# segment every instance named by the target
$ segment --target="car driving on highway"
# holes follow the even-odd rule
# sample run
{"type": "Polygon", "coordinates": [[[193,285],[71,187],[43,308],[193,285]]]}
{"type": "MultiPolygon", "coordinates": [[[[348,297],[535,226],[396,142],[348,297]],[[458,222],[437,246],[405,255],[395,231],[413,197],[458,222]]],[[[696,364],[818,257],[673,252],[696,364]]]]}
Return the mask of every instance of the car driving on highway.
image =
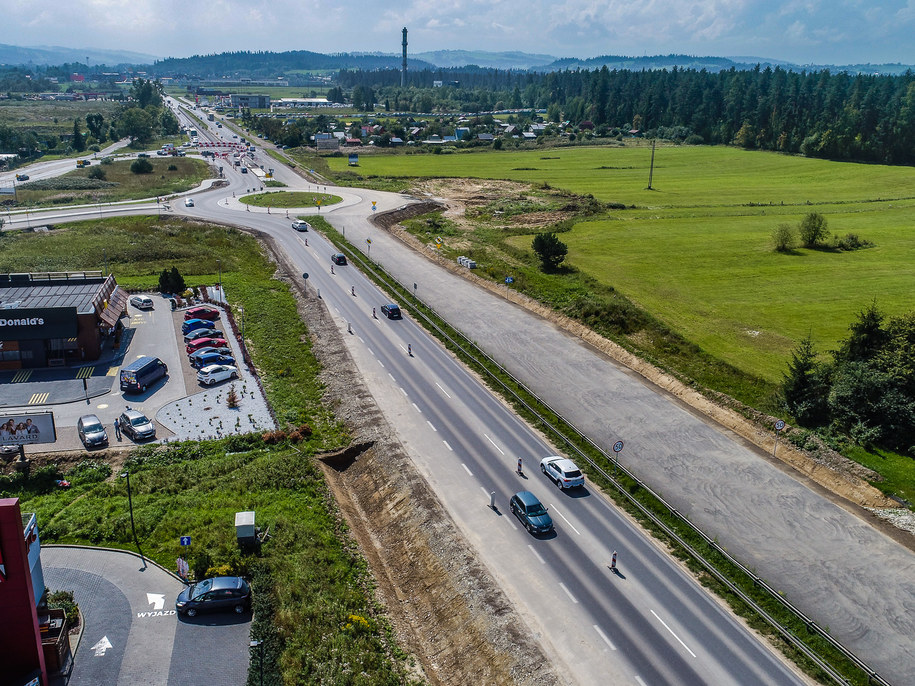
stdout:
{"type": "Polygon", "coordinates": [[[582,473],[574,463],[569,459],[558,456],[550,456],[542,459],[540,463],[541,471],[554,481],[560,489],[566,489],[584,486],[584,477],[582,473]]]}
{"type": "Polygon", "coordinates": [[[402,319],[402,315],[400,309],[397,305],[392,303],[388,303],[381,306],[381,311],[387,318],[392,319],[402,319]]]}
{"type": "Polygon", "coordinates": [[[553,522],[545,507],[540,502],[532,492],[522,491],[511,497],[510,504],[511,511],[531,534],[541,534],[553,531],[553,522]]]}
{"type": "Polygon", "coordinates": [[[305,221],[301,220],[296,220],[291,223],[292,228],[297,231],[304,232],[308,231],[311,227],[309,223],[305,221]]]}

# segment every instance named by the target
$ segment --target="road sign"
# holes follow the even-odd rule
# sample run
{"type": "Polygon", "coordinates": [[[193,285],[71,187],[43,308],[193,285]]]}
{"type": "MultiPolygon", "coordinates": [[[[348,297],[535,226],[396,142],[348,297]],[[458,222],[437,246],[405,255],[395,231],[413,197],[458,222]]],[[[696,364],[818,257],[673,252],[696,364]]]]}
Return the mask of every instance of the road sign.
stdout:
{"type": "Polygon", "coordinates": [[[187,546],[191,545],[191,537],[189,536],[181,536],[180,539],[180,545],[183,546],[187,546]]]}
{"type": "Polygon", "coordinates": [[[505,278],[505,282],[506,284],[510,284],[514,282],[514,278],[511,276],[509,276],[505,278]]]}
{"type": "Polygon", "coordinates": [[[622,450],[624,446],[623,441],[617,441],[613,446],[613,451],[617,453],[618,453],[622,450]]]}
{"type": "Polygon", "coordinates": [[[309,274],[307,272],[302,274],[303,279],[307,279],[306,280],[309,278],[309,274]]]}
{"type": "Polygon", "coordinates": [[[377,209],[376,204],[377,201],[372,201],[372,210],[374,213],[377,209]]]}
{"type": "Polygon", "coordinates": [[[786,425],[786,423],[782,420],[780,419],[776,421],[775,426],[776,431],[780,431],[784,429],[786,425]]]}
{"type": "Polygon", "coordinates": [[[370,238],[367,238],[366,241],[366,243],[370,245],[372,242],[370,238]]]}

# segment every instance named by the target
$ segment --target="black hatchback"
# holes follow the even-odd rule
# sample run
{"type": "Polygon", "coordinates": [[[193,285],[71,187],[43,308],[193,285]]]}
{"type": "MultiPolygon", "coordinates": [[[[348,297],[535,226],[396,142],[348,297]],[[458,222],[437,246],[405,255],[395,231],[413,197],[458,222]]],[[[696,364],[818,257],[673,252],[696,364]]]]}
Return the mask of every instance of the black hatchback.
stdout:
{"type": "Polygon", "coordinates": [[[235,613],[240,614],[250,609],[251,603],[251,590],[249,584],[240,577],[215,577],[201,581],[186,588],[180,593],[176,601],[176,609],[179,614],[183,614],[189,617],[194,617],[200,612],[214,611],[232,609],[235,613]]]}

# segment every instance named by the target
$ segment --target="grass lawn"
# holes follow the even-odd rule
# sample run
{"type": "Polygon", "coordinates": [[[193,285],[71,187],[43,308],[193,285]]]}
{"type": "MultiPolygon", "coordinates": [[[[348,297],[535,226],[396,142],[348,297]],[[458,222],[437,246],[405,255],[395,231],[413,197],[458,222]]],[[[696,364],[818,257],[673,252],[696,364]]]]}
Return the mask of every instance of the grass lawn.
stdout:
{"type": "Polygon", "coordinates": [[[90,167],[74,170],[60,177],[43,180],[26,182],[18,186],[17,197],[19,206],[39,206],[102,203],[154,197],[185,191],[197,186],[212,173],[210,166],[201,160],[184,157],[165,157],[153,156],[148,159],[154,170],[148,174],[135,174],[130,171],[131,161],[115,161],[110,164],[103,164],[98,160],[93,160],[90,167]],[[98,168],[104,172],[105,180],[97,183],[88,175],[98,168]]]}
{"type": "MultiPolygon", "coordinates": [[[[660,146],[656,153],[652,191],[646,190],[651,150],[643,143],[621,147],[543,149],[531,152],[479,152],[447,154],[361,155],[358,174],[367,177],[459,177],[498,178],[545,184],[631,207],[578,223],[560,238],[569,246],[567,264],[593,278],[596,283],[616,289],[714,357],[771,383],[777,383],[796,341],[809,332],[820,351],[834,348],[856,313],[876,297],[879,308],[892,316],[910,309],[907,295],[915,286],[915,273],[907,268],[915,241],[913,210],[915,206],[915,169],[833,162],[722,147],[660,146]],[[877,244],[875,248],[845,253],[803,249],[787,255],[772,252],[770,234],[779,222],[794,223],[813,210],[824,213],[834,234],[854,233],[877,244]]],[[[345,158],[329,157],[323,159],[330,170],[344,175],[351,171],[345,158]]],[[[530,234],[507,239],[513,249],[530,253],[530,234]]]]}
{"type": "Polygon", "coordinates": [[[332,194],[295,191],[281,191],[269,193],[261,193],[239,197],[240,202],[254,206],[263,207],[290,208],[301,208],[319,206],[325,207],[342,202],[342,198],[332,194]]]}
{"type": "MultiPolygon", "coordinates": [[[[310,456],[347,445],[350,437],[322,401],[319,365],[287,284],[273,279],[275,268],[252,237],[225,227],[153,217],[130,217],[65,225],[47,234],[12,232],[0,235],[0,272],[81,270],[101,267],[102,255],[121,284],[152,289],[163,268],[176,266],[190,285],[214,283],[220,265],[228,299],[237,312],[244,308],[246,336],[269,398],[281,424],[305,428],[301,443],[268,445],[258,435],[172,445],[163,451],[151,445],[137,450],[131,457],[134,515],[143,552],[171,570],[180,551],[177,536],[192,532],[196,549],[189,562],[198,575],[242,573],[253,577],[256,613],[251,637],[265,640],[265,683],[317,683],[388,684],[410,683],[385,619],[371,596],[372,581],[310,456]],[[234,542],[234,512],[255,509],[260,527],[270,525],[271,536],[260,557],[240,554],[234,542]]],[[[110,476],[109,466],[89,461],[66,474],[73,486],[66,491],[56,487],[57,467],[39,470],[28,482],[0,475],[0,497],[19,496],[24,510],[37,512],[45,540],[132,548],[124,481],[110,476]]]]}

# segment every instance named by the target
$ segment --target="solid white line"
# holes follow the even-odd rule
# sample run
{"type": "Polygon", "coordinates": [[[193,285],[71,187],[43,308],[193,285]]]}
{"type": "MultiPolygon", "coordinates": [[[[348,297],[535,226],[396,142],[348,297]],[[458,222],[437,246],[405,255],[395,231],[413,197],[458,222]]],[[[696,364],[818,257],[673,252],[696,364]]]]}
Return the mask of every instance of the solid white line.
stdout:
{"type": "Polygon", "coordinates": [[[461,463],[461,466],[464,468],[468,475],[472,477],[473,475],[470,469],[463,463],[461,463]]]}
{"type": "Polygon", "coordinates": [[[427,420],[427,423],[431,429],[435,432],[437,432],[437,430],[431,422],[427,420]]]}
{"type": "Polygon", "coordinates": [[[563,589],[570,599],[574,604],[578,604],[578,602],[565,585],[561,582],[559,582],[560,587],[563,589]]]}
{"type": "Polygon", "coordinates": [[[484,434],[484,437],[504,456],[505,454],[499,446],[486,434],[484,434]]]}
{"type": "MultiPolygon", "coordinates": [[[[611,650],[615,651],[616,649],[614,645],[601,629],[596,623],[593,627],[598,634],[611,650]]],[[[637,679],[639,677],[634,677],[637,679]]]]}
{"type": "Polygon", "coordinates": [[[408,397],[408,395],[406,391],[401,387],[399,387],[401,391],[405,397],[408,397]]]}
{"type": "Polygon", "coordinates": [[[555,504],[551,503],[551,506],[554,510],[572,529],[576,534],[581,535],[579,531],[569,522],[556,507],[555,504]]]}
{"type": "Polygon", "coordinates": [[[452,398],[438,382],[436,382],[436,384],[442,392],[445,395],[450,399],[452,398]]]}
{"type": "Polygon", "coordinates": [[[389,373],[389,376],[392,382],[396,382],[395,379],[391,373],[389,373]]]}
{"type": "Polygon", "coordinates": [[[671,629],[652,609],[651,612],[662,624],[678,641],[690,654],[694,659],[696,656],[689,648],[671,629]]]}
{"type": "Polygon", "coordinates": [[[422,412],[418,406],[417,407],[416,403],[411,403],[414,408],[418,413],[422,413],[422,412]]]}
{"type": "Polygon", "coordinates": [[[642,686],[647,686],[647,685],[638,675],[634,675],[634,679],[642,686]]]}
{"type": "Polygon", "coordinates": [[[444,445],[449,449],[449,451],[453,452],[453,449],[447,441],[443,440],[444,445]]]}
{"type": "Polygon", "coordinates": [[[546,564],[545,560],[542,557],[536,550],[533,546],[529,544],[528,546],[531,551],[541,564],[546,564]]]}

